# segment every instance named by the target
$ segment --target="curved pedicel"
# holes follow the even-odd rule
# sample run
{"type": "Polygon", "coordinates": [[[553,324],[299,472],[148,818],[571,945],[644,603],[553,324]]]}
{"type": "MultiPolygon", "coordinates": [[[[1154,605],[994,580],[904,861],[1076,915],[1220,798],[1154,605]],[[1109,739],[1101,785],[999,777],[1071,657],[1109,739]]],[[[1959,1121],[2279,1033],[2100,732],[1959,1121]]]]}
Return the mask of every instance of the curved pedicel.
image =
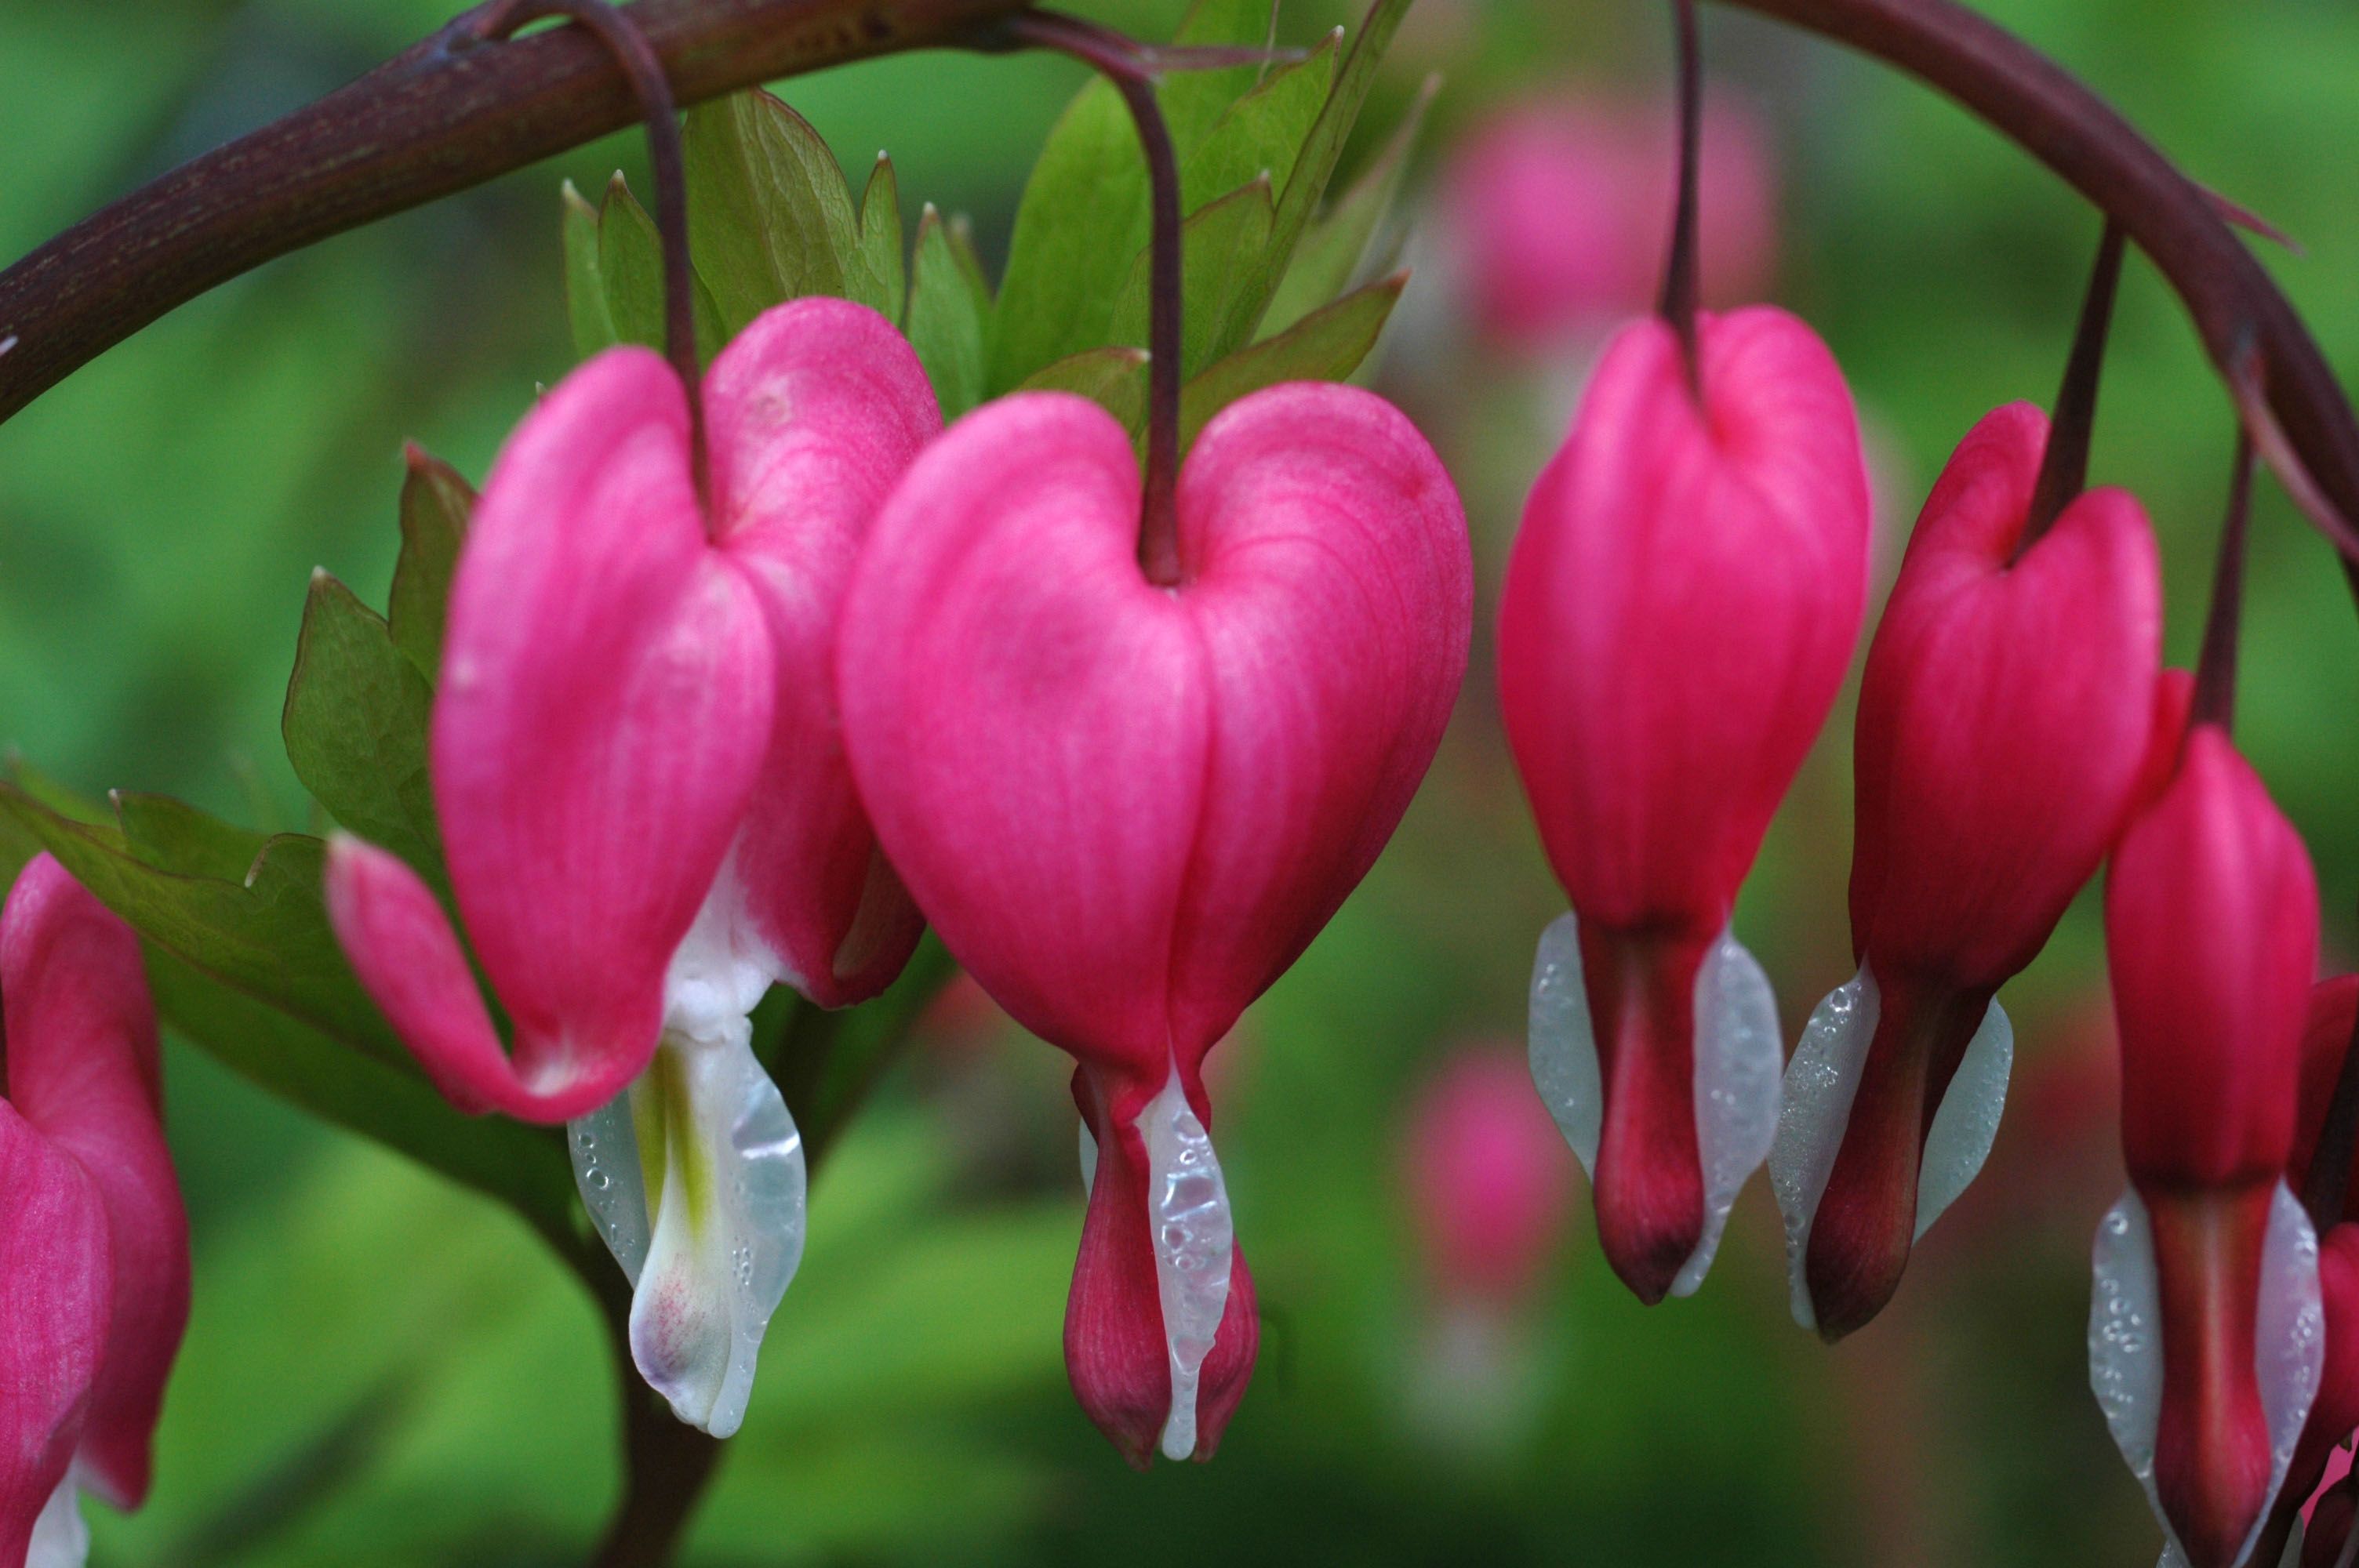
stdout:
{"type": "MultiPolygon", "coordinates": [[[[1170,1364],[1171,1406],[1160,1440],[1164,1457],[1176,1461],[1191,1457],[1198,1444],[1197,1406],[1200,1376],[1226,1310],[1234,1259],[1234,1222],[1223,1174],[1207,1132],[1189,1105],[1176,1070],[1136,1120],[1148,1159],[1148,1189],[1160,1312],[1170,1364]]],[[[1080,1127],[1079,1158],[1084,1195],[1093,1189],[1100,1152],[1085,1120],[1080,1127]]]]}
{"type": "MultiPolygon", "coordinates": [[[[2143,1488],[2166,1537],[2163,1568],[2186,1563],[2173,1527],[2162,1509],[2156,1485],[2156,1443],[2162,1401],[2163,1363],[2158,1277],[2150,1219],[2143,1201],[2129,1189],[2100,1222],[2093,1249],[2093,1285],[2088,1335],[2091,1385],[2117,1447],[2143,1488]]],[[[2281,1487],[2318,1387],[2325,1356],[2316,1233],[2299,1202],[2281,1181],[2274,1193],[2263,1253],[2256,1355],[2258,1386],[2271,1445],[2270,1496],[2281,1487]]],[[[2256,1516],[2239,1556],[2249,1554],[2267,1516],[2256,1516]]]]}
{"type": "MultiPolygon", "coordinates": [[[[1703,1227],[1698,1246],[1677,1274],[1670,1295],[1693,1294],[1709,1271],[1736,1195],[1767,1157],[1777,1128],[1782,1050],[1774,995],[1756,960],[1725,930],[1708,953],[1695,979],[1694,1105],[1704,1194],[1703,1227]]],[[[1604,1110],[1602,1075],[1583,979],[1576,918],[1569,912],[1545,928],[1537,953],[1529,1001],[1529,1060],[1536,1087],[1586,1173],[1593,1176],[1604,1110]]]]}
{"type": "MultiPolygon", "coordinates": [[[[1767,1157],[1771,1185],[1785,1224],[1792,1314],[1799,1325],[1815,1331],[1818,1325],[1806,1269],[1812,1223],[1840,1151],[1878,1018],[1879,998],[1874,976],[1864,968],[1819,1003],[1785,1072],[1776,1140],[1767,1157]]],[[[2003,1009],[1993,1000],[1965,1051],[1928,1130],[1919,1163],[1912,1242],[1921,1238],[1979,1173],[1995,1141],[2011,1072],[2014,1033],[2003,1009]]]]}

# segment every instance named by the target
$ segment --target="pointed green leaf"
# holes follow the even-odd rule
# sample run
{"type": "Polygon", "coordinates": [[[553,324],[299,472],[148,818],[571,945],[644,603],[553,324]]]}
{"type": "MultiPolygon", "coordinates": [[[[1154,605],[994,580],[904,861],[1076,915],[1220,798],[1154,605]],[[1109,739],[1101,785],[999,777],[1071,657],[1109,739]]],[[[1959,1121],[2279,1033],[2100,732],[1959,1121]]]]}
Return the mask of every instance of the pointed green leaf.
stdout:
{"type": "Polygon", "coordinates": [[[446,885],[429,771],[427,740],[433,695],[424,677],[394,644],[388,625],[329,574],[313,574],[282,717],[282,732],[296,775],[340,824],[398,855],[435,886],[446,885]]]}
{"type": "Polygon", "coordinates": [[[159,1011],[172,1027],[233,1070],[314,1116],[376,1141],[471,1188],[510,1203],[541,1228],[561,1232],[572,1224],[573,1200],[571,1174],[561,1144],[545,1131],[502,1118],[472,1118],[456,1111],[422,1078],[358,1054],[340,1042],[213,979],[158,944],[147,947],[147,970],[159,1011]]]}
{"type": "Polygon", "coordinates": [[[654,222],[636,200],[620,170],[615,173],[604,192],[599,214],[599,260],[616,341],[661,350],[664,340],[664,283],[660,237],[654,222]]]}
{"type": "MultiPolygon", "coordinates": [[[[1102,80],[1084,85],[1051,130],[1019,201],[991,335],[989,386],[995,395],[1054,362],[1106,343],[1114,309],[1132,263],[1148,241],[1148,184],[1135,126],[1117,92],[1102,80]]],[[[1158,85],[1158,95],[1183,168],[1230,104],[1256,85],[1261,72],[1251,66],[1174,74],[1158,85]]],[[[1193,45],[1263,44],[1270,37],[1271,0],[1201,0],[1180,28],[1176,41],[1193,45]]]]}
{"type": "Polygon", "coordinates": [[[577,357],[585,359],[619,341],[610,312],[602,268],[599,215],[569,179],[561,186],[561,222],[568,315],[577,357]]]}
{"type": "Polygon", "coordinates": [[[1356,291],[1303,318],[1288,330],[1233,353],[1190,381],[1182,390],[1181,429],[1183,450],[1222,409],[1251,393],[1288,381],[1343,381],[1353,373],[1375,346],[1408,277],[1398,274],[1356,291]]]}
{"type": "Polygon", "coordinates": [[[685,135],[691,233],[698,268],[712,295],[727,335],[733,337],[762,311],[785,300],[812,294],[850,295],[848,262],[859,246],[860,226],[842,169],[823,138],[786,103],[766,92],[749,91],[700,105],[688,112],[685,135]]]}
{"type": "Polygon", "coordinates": [[[1440,88],[1440,77],[1429,74],[1410,107],[1383,147],[1337,200],[1306,228],[1259,328],[1262,337],[1273,337],[1337,297],[1372,264],[1371,247],[1397,194],[1427,111],[1440,88]]]}
{"type": "Polygon", "coordinates": [[[933,386],[944,421],[953,420],[978,404],[984,396],[985,341],[990,298],[981,276],[957,245],[930,202],[922,211],[914,251],[908,304],[907,335],[933,386]]]}
{"type": "Polygon", "coordinates": [[[1247,287],[1238,290],[1238,309],[1244,319],[1226,325],[1229,331],[1243,328],[1239,342],[1250,338],[1290,261],[1296,244],[1322,198],[1409,0],[1375,0],[1343,63],[1333,90],[1309,135],[1279,200],[1272,238],[1264,264],[1247,287]]]}
{"type": "Polygon", "coordinates": [[[318,838],[294,835],[274,836],[242,880],[193,875],[151,866],[133,851],[121,829],[80,822],[51,810],[14,784],[0,784],[0,811],[9,814],[86,887],[144,936],[228,986],[280,1009],[380,1061],[413,1072],[409,1057],[353,977],[328,925],[321,894],[324,846],[318,838]]]}
{"type": "Polygon", "coordinates": [[[125,846],[132,854],[159,870],[179,875],[242,882],[266,846],[266,836],[230,825],[169,796],[118,792],[110,797],[125,846]]]}
{"type": "Polygon", "coordinates": [[[1323,39],[1309,58],[1277,70],[1226,109],[1182,168],[1183,203],[1191,211],[1265,173],[1277,189],[1284,189],[1308,134],[1329,98],[1340,50],[1341,29],[1323,39]]]}
{"type": "Polygon", "coordinates": [[[1137,348],[1115,345],[1084,351],[1042,369],[1020,384],[1016,391],[1065,391],[1090,398],[1107,409],[1136,438],[1144,428],[1147,390],[1147,352],[1137,348]]]}
{"type": "Polygon", "coordinates": [[[901,322],[906,297],[903,240],[896,173],[890,160],[881,150],[863,196],[857,243],[847,269],[847,297],[874,308],[896,324],[901,322]]]}
{"type": "Polygon", "coordinates": [[[406,449],[407,473],[399,503],[401,545],[388,598],[388,620],[394,643],[429,683],[438,679],[451,583],[476,499],[473,488],[454,469],[412,443],[406,449]]]}
{"type": "MultiPolygon", "coordinates": [[[[1244,340],[1233,327],[1245,314],[1240,292],[1253,287],[1258,266],[1270,243],[1274,216],[1271,185],[1258,178],[1191,214],[1182,224],[1182,374],[1191,376],[1240,346],[1244,340]]],[[[1128,274],[1114,319],[1111,336],[1118,342],[1139,345],[1148,341],[1151,258],[1142,253],[1128,274]]]]}

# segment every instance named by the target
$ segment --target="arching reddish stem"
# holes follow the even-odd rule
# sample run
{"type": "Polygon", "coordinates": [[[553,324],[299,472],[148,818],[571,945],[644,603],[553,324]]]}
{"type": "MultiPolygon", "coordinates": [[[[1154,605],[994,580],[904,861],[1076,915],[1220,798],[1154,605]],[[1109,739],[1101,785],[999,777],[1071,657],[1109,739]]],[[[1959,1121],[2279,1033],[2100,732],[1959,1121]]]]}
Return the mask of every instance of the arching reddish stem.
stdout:
{"type": "Polygon", "coordinates": [[[1671,240],[1658,313],[1671,325],[1680,339],[1690,391],[1701,400],[1702,395],[1696,322],[1700,298],[1699,180],[1701,103],[1701,67],[1697,24],[1692,0],[1673,0],[1677,62],[1679,166],[1671,240]]]}

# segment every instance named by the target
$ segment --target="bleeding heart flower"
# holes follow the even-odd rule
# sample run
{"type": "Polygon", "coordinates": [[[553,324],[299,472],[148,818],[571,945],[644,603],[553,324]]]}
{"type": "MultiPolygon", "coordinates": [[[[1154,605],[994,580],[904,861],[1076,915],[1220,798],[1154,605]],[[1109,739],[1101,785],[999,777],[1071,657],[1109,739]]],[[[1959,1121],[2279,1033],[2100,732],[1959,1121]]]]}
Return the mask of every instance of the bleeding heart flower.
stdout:
{"type": "Polygon", "coordinates": [[[1203,1054],[1316,935],[1388,838],[1437,746],[1467,657],[1472,566],[1461,507],[1436,458],[1408,421],[1378,398],[1342,385],[1286,385],[1245,397],[1206,427],[1178,481],[1178,582],[1150,582],[1139,565],[1140,482],[1128,438],[1095,405],[1056,394],[1011,397],[968,416],[923,455],[880,515],[845,608],[838,668],[846,743],[880,839],[952,953],[1014,1018],[1079,1060],[1075,1096],[1099,1155],[1067,1318],[1067,1359],[1081,1402],[1127,1456],[1143,1465],[1160,1430],[1167,1454],[1209,1456],[1250,1372],[1256,1331],[1249,1279],[1235,1249],[1201,1082],[1203,1054]]]}
{"type": "Polygon", "coordinates": [[[2033,958],[2117,836],[2146,758],[2152,728],[2161,629],[2160,572],[2147,519],[2128,493],[2105,488],[2080,494],[2027,548],[2022,545],[2049,433],[2038,408],[2015,403],[1986,416],[1962,442],[1927,502],[1867,657],[1855,733],[1857,817],[1850,905],[1857,976],[1821,1004],[1787,1070],[1770,1175],[1787,1222],[1794,1314],[1832,1341],[1873,1318],[1897,1289],[1912,1245],[1979,1171],[1995,1133],[2012,1056],[2012,1032],[1994,993],[2033,958]]]}
{"type": "Polygon", "coordinates": [[[1518,1053],[1482,1047],[1461,1050],[1419,1095],[1408,1143],[1407,1179],[1429,1280],[1436,1296],[1511,1303],[1524,1297],[1559,1243],[1572,1176],[1563,1141],[1531,1095],[1527,1072],[1518,1053]]]}
{"type": "Polygon", "coordinates": [[[1758,968],[1728,932],[1733,902],[1774,811],[1825,718],[1843,679],[1864,613],[1870,505],[1855,418],[1839,368],[1810,330],[1782,311],[1757,308],[1698,319],[1700,404],[1671,328],[1654,319],[1633,323],[1608,347],[1563,448],[1538,480],[1507,569],[1499,629],[1500,691],[1508,736],[1550,860],[1576,911],[1543,936],[1533,989],[1532,1065],[1543,1095],[1593,1179],[1602,1247],[1616,1271],[1644,1301],[1692,1292],[1705,1274],[1737,1190],[1767,1154],[1775,1128],[1782,1055],[1775,1001],[1758,968]]]}
{"type": "MultiPolygon", "coordinates": [[[[1462,142],[1442,184],[1446,217],[1479,323],[1498,342],[1528,351],[1623,319],[1647,307],[1661,265],[1661,215],[1671,208],[1675,176],[1674,118],[1664,103],[1623,103],[1561,89],[1496,114],[1462,142]]],[[[1775,263],[1777,181],[1771,137],[1744,102],[1716,90],[1707,94],[1701,117],[1700,261],[1706,300],[1742,299],[1758,294],[1775,263]]]]}
{"type": "MultiPolygon", "coordinates": [[[[2299,1117],[2293,1152],[2288,1162],[2288,1179],[2299,1190],[2305,1188],[2338,1081],[2359,1025],[2359,974],[2340,976],[2318,982],[2311,990],[2302,1049],[2299,1117]]],[[[2359,1198],[2359,1187],[2348,1187],[2343,1218],[2351,1218],[2359,1198]]],[[[2359,1150],[2354,1150],[2354,1165],[2359,1165],[2359,1150]]]]}
{"type": "Polygon", "coordinates": [[[135,935],[45,853],[25,867],[0,914],[0,1047],[6,1097],[0,1104],[0,1563],[65,1568],[82,1563],[89,1543],[77,1497],[87,1489],[119,1509],[137,1508],[150,1486],[152,1433],[188,1314],[190,1283],[188,1223],[161,1126],[161,1083],[155,1015],[135,935]]]}
{"type": "Polygon", "coordinates": [[[2310,1222],[2282,1179],[2295,1141],[2297,1082],[2319,923],[2314,876],[2300,840],[2219,726],[2199,722],[2188,732],[2174,775],[2133,817],[2114,854],[2106,894],[2107,937],[2123,1059],[2123,1144],[2132,1188],[2099,1228],[2091,1332],[2092,1380],[2124,1456],[2144,1479],[2164,1528],[2194,1568],[2229,1568],[2248,1552],[2303,1426],[2321,1374],[2319,1252],[2310,1222]]]}
{"type": "Polygon", "coordinates": [[[917,358],[882,317],[842,300],[807,297],[766,312],[718,356],[703,384],[709,500],[699,497],[688,398],[667,362],[642,349],[608,350],[567,376],[518,427],[484,489],[453,582],[430,749],[435,798],[456,904],[477,958],[514,1025],[515,1054],[504,1053],[455,933],[426,882],[387,852],[340,837],[329,854],[329,911],[358,974],[440,1087],[462,1108],[575,1124],[571,1141],[582,1194],[636,1287],[631,1339],[639,1368],[686,1420],[725,1436],[741,1418],[761,1334],[800,1256],[804,1184],[800,1145],[786,1107],[751,1054],[749,1013],[771,981],[785,979],[827,1006],[860,999],[889,982],[915,943],[918,916],[875,849],[837,740],[830,694],[833,625],[861,534],[884,495],[940,423],[917,358]]]}

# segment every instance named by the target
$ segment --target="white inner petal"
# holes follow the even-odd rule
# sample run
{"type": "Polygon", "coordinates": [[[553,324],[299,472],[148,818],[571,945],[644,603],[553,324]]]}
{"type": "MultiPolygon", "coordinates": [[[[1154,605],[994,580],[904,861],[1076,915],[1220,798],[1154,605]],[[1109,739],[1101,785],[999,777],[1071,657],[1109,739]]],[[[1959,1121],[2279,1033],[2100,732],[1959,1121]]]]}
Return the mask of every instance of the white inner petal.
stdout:
{"type": "MultiPolygon", "coordinates": [[[[2160,1505],[2155,1484],[2155,1448],[2161,1402],[2163,1367],[2158,1281],[2150,1217],[2134,1189],[2126,1192],[2101,1221],[2093,1253],[2093,1284],[2088,1339],[2091,1385],[2122,1456],[2145,1491],[2166,1538],[2165,1564],[2184,1557],[2160,1505]]],[[[2259,1392],[2272,1445],[2271,1497],[2281,1487],[2322,1371],[2324,1339],[2315,1232],[2299,1202],[2281,1180],[2274,1194],[2263,1253],[2255,1354],[2259,1392]]],[[[2266,1519],[2265,1509],[2239,1553],[2248,1555],[2266,1519]]]]}
{"type": "Polygon", "coordinates": [[[1786,1228],[1791,1312],[1797,1323],[1807,1329],[1816,1329],[1815,1311],[1806,1279],[1806,1255],[1814,1216],[1836,1159],[1878,1015],[1879,997],[1873,977],[1864,968],[1854,979],[1829,994],[1813,1011],[1785,1073],[1777,1130],[1768,1156],[1770,1181],[1786,1228]]]}
{"type": "Polygon", "coordinates": [[[1079,1162],[1085,1199],[1093,1194],[1099,1155],[1098,1146],[1086,1120],[1079,1120],[1079,1162]]]}
{"type": "Polygon", "coordinates": [[[34,1521],[24,1568],[83,1568],[88,1555],[91,1536],[81,1509],[81,1487],[78,1477],[71,1471],[51,1494],[34,1521]]]}
{"type": "Polygon", "coordinates": [[[1171,1404],[1160,1444],[1167,1458],[1189,1458],[1196,1448],[1198,1380],[1226,1308],[1234,1252],[1234,1226],[1222,1173],[1209,1137],[1186,1100],[1176,1068],[1166,1085],[1137,1119],[1148,1161],[1148,1191],[1160,1305],[1170,1369],[1171,1404]]]}
{"type": "Polygon", "coordinates": [[[1600,1063],[1589,1013],[1575,916],[1569,913],[1550,923],[1539,938],[1529,994],[1528,1059],[1537,1089],[1585,1172],[1593,1180],[1602,1127],[1603,1094],[1600,1063]]]}
{"type": "Polygon", "coordinates": [[[1978,1174],[1991,1151],[2002,1116],[2011,1071],[2014,1040],[2010,1020],[1994,999],[1965,1051],[1929,1128],[1920,1164],[1914,1237],[1919,1239],[1978,1174]]]}
{"type": "MultiPolygon", "coordinates": [[[[1725,930],[1701,965],[1695,980],[1692,1092],[1705,1201],[1701,1240],[1670,1287],[1673,1295],[1691,1295],[1706,1276],[1740,1188],[1767,1155],[1777,1132],[1782,1052],[1774,995],[1759,965],[1725,930]]],[[[1548,925],[1538,944],[1529,997],[1528,1059],[1536,1087],[1585,1172],[1593,1178],[1603,1111],[1602,1069],[1587,1001],[1576,920],[1569,912],[1548,925]]]]}

